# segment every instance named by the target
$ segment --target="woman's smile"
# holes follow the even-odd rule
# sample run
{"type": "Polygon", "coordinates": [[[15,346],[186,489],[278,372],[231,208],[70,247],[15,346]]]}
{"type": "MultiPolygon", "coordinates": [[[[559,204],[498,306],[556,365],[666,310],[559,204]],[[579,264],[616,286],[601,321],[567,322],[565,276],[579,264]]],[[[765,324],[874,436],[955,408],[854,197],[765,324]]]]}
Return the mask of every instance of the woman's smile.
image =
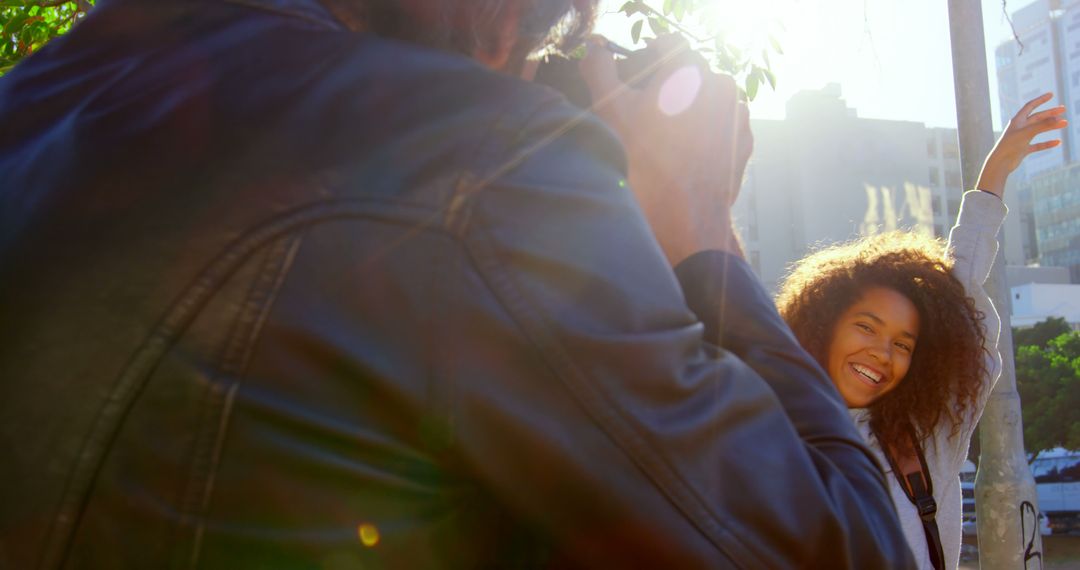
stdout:
{"type": "Polygon", "coordinates": [[[828,351],[828,372],[848,407],[865,407],[898,386],[908,371],[919,330],[919,314],[913,303],[905,296],[895,290],[883,287],[870,287],[864,291],[863,296],[844,312],[837,321],[828,351]]]}

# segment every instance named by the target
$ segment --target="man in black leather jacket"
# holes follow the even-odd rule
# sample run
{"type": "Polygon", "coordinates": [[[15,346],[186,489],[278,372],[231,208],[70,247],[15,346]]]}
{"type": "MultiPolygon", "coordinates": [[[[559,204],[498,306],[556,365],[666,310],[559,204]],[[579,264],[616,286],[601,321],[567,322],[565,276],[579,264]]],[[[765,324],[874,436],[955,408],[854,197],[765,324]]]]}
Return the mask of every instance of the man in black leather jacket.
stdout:
{"type": "MultiPolygon", "coordinates": [[[[623,147],[610,129],[547,90],[496,71],[520,64],[524,24],[550,26],[570,2],[510,2],[465,58],[450,40],[364,33],[378,18],[314,0],[103,0],[84,22],[0,79],[0,450],[0,567],[417,568],[496,566],[907,568],[912,562],[881,476],[825,375],[796,344],[739,254],[730,232],[731,181],[701,188],[712,174],[739,171],[746,156],[706,165],[695,185],[680,186],[677,160],[705,161],[744,127],[745,117],[706,98],[673,118],[617,96],[608,116],[630,152],[629,192],[623,147]],[[618,113],[630,109],[650,131],[638,137],[618,113]],[[684,134],[702,116],[728,126],[684,134]],[[675,152],[658,143],[682,140],[690,147],[675,152]],[[642,162],[667,151],[659,165],[642,162]]],[[[706,72],[704,94],[734,103],[732,86],[706,72]]],[[[592,62],[602,84],[611,62],[592,62]]],[[[426,4],[401,1],[399,17],[426,4]]],[[[426,29],[421,17],[404,29],[426,29]]]]}

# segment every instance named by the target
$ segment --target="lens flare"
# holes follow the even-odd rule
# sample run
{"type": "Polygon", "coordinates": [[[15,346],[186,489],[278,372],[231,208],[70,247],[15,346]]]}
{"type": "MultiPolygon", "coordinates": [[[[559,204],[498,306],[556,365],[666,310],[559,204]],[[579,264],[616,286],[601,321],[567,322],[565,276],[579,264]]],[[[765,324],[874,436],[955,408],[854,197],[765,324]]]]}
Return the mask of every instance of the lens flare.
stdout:
{"type": "Polygon", "coordinates": [[[659,91],[657,103],[660,111],[669,116],[675,116],[689,109],[696,99],[702,85],[702,72],[697,66],[689,65],[681,68],[672,73],[664,82],[659,91]]]}
{"type": "Polygon", "coordinates": [[[378,530],[373,524],[365,523],[358,526],[358,535],[362,544],[367,547],[374,547],[380,542],[380,535],[378,530]]]}

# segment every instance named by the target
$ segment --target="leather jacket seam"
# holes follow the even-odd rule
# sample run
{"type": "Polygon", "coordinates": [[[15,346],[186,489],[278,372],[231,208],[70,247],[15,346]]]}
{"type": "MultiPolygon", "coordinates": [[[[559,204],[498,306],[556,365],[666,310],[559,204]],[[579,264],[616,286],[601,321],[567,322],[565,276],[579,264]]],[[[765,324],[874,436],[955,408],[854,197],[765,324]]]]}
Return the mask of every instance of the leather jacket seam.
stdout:
{"type": "Polygon", "coordinates": [[[397,200],[365,197],[314,202],[283,213],[276,218],[252,229],[224,248],[204,268],[172,303],[136,349],[109,389],[109,394],[98,410],[80,445],[76,460],[70,469],[48,530],[38,568],[59,568],[67,559],[70,545],[93,489],[93,485],[103,461],[146,382],[162,358],[190,325],[213,295],[252,254],[270,241],[290,232],[325,221],[351,218],[372,219],[416,225],[428,229],[437,228],[431,222],[441,211],[397,200]],[[418,225],[415,218],[423,218],[418,225]]]}
{"type": "Polygon", "coordinates": [[[236,392],[243,383],[243,376],[266,319],[275,302],[279,290],[289,272],[303,238],[302,231],[295,234],[288,234],[268,244],[269,250],[243,299],[241,308],[233,322],[217,361],[215,373],[206,389],[206,402],[202,405],[203,419],[198,426],[199,434],[194,456],[190,465],[187,491],[182,505],[191,509],[181,513],[181,520],[190,521],[194,535],[189,549],[177,553],[188,558],[187,568],[197,567],[205,526],[205,517],[213,496],[217,468],[220,462],[236,392]]]}

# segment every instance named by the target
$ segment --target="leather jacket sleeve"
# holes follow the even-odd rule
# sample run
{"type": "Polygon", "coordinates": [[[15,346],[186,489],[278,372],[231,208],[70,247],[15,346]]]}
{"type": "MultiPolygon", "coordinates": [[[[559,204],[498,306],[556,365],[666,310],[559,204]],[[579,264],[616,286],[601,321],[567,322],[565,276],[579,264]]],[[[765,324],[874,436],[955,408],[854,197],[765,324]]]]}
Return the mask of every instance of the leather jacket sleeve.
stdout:
{"type": "Polygon", "coordinates": [[[530,348],[529,376],[504,380],[454,377],[455,438],[483,482],[524,519],[536,521],[573,562],[599,567],[900,568],[914,565],[879,469],[861,442],[830,383],[786,329],[762,288],[742,261],[712,251],[695,256],[680,266],[681,289],[625,184],[621,155],[613,134],[589,119],[559,136],[546,136],[565,128],[568,114],[559,107],[539,112],[525,128],[522,139],[544,141],[516,153],[515,164],[492,183],[459,190],[457,219],[468,215],[468,225],[455,225],[478,276],[475,294],[490,297],[530,348]]]}

